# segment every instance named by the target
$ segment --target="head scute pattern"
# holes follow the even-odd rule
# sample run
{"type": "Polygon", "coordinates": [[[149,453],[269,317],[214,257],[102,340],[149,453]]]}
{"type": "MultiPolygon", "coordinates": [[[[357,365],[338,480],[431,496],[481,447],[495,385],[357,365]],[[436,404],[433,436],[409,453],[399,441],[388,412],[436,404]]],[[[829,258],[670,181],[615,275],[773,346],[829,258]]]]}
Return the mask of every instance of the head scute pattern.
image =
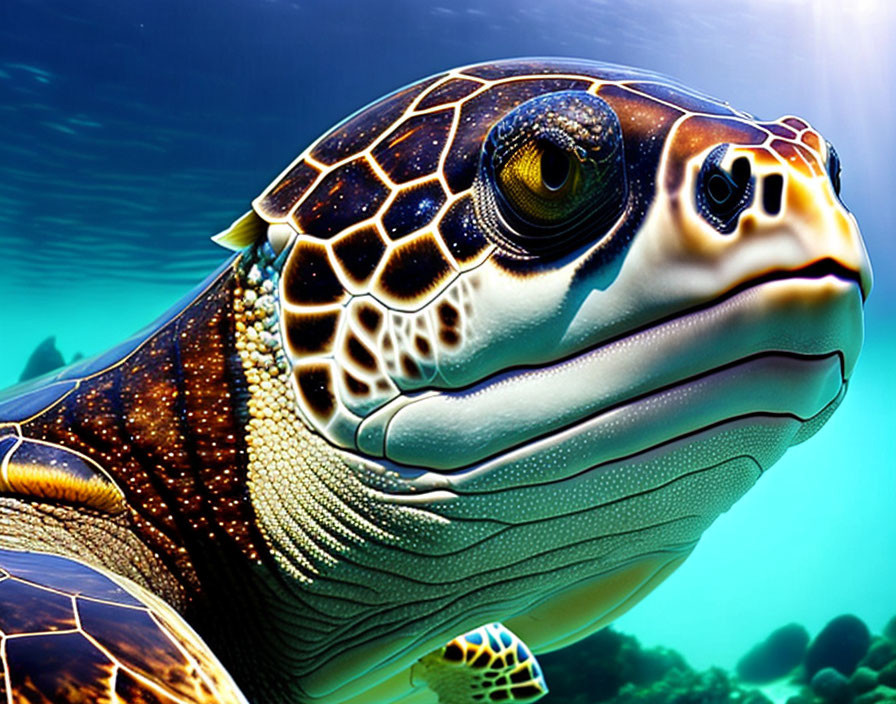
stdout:
{"type": "MultiPolygon", "coordinates": [[[[681,189],[688,177],[696,181],[695,195],[685,205],[703,217],[699,225],[730,234],[758,193],[770,215],[783,196],[782,162],[822,173],[828,155],[816,132],[798,120],[758,123],[750,115],[652,74],[574,62],[509,63],[455,70],[417,82],[356,113],[312,145],[253,204],[265,224],[294,231],[281,281],[282,329],[302,411],[314,427],[336,444],[380,454],[384,420],[372,420],[372,414],[409,393],[430,388],[447,389],[476,380],[461,351],[475,343],[475,304],[486,279],[532,277],[575,252],[586,252],[578,273],[616,267],[661,188],[680,213],[681,189]],[[697,173],[687,174],[688,164],[699,165],[697,173]]],[[[538,364],[538,358],[505,361],[538,364]]]]}

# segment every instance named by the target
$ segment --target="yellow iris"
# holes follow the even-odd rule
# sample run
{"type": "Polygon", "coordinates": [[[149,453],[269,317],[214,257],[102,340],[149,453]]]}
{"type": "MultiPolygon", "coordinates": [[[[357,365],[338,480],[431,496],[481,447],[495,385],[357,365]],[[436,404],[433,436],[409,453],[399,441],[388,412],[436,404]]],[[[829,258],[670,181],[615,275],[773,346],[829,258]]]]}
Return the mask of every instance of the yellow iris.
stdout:
{"type": "Polygon", "coordinates": [[[549,142],[530,141],[516,150],[496,175],[505,196],[513,207],[526,219],[538,224],[552,224],[563,220],[577,209],[582,180],[582,166],[578,159],[571,153],[549,142]]]}

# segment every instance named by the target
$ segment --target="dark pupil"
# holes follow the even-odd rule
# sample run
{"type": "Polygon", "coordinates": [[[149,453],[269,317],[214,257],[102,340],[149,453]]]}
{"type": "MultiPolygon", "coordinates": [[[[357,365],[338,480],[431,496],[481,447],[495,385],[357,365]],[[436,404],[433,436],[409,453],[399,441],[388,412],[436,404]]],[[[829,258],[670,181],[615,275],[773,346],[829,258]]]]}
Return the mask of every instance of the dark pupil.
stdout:
{"type": "Polygon", "coordinates": [[[543,184],[548,190],[555,191],[560,189],[566,182],[570,172],[570,167],[569,156],[566,152],[552,144],[545,144],[541,156],[541,176],[543,184]]]}

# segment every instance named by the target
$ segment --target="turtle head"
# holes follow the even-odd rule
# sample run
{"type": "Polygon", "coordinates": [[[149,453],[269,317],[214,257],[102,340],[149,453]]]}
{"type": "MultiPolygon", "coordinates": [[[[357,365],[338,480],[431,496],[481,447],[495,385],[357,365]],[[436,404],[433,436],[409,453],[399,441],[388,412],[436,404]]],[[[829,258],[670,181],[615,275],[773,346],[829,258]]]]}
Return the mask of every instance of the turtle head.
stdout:
{"type": "MultiPolygon", "coordinates": [[[[314,456],[333,458],[354,481],[343,519],[316,543],[327,559],[307,558],[309,583],[319,574],[341,575],[357,601],[374,605],[364,624],[366,643],[390,643],[388,668],[374,647],[361,652],[347,636],[307,683],[319,696],[335,691],[354,673],[396,669],[451,634],[501,619],[537,650],[552,649],[587,634],[633,604],[687,555],[704,529],[792,445],[817,431],[841,400],[861,346],[863,301],[870,289],[870,268],[855,220],[839,198],[839,161],[833,148],[803,120],[791,117],[768,123],[653,74],[586,62],[516,61],[460,69],[409,86],[357,113],[308,148],[254,204],[252,219],[264,225],[283,263],[278,283],[280,327],[291,392],[303,422],[316,433],[314,456]]],[[[304,505],[294,521],[324,521],[304,505]]],[[[297,566],[296,545],[280,551],[297,566]]],[[[335,496],[337,482],[321,480],[335,496]]]]}
{"type": "MultiPolygon", "coordinates": [[[[277,252],[289,246],[281,281],[282,331],[303,413],[313,427],[336,446],[414,466],[456,470],[601,408],[598,398],[583,398],[579,407],[555,387],[555,408],[542,408],[526,385],[515,381],[525,369],[545,369],[672,318],[724,301],[747,289],[790,291],[803,302],[838,284],[864,298],[870,287],[870,270],[855,221],[839,199],[839,160],[832,146],[805,122],[792,116],[768,124],[657,77],[582,64],[508,63],[494,74],[470,69],[416,83],[357,113],[313,145],[255,203],[277,252]]],[[[807,340],[829,339],[827,328],[842,332],[845,380],[860,346],[859,315],[850,323],[833,317],[805,332],[807,340]]],[[[793,354],[823,354],[832,349],[785,344],[793,354]]],[[[648,377],[633,357],[619,377],[648,377]]],[[[730,348],[721,364],[763,351],[730,348]]],[[[576,389],[590,388],[583,377],[572,382],[576,389]]]]}

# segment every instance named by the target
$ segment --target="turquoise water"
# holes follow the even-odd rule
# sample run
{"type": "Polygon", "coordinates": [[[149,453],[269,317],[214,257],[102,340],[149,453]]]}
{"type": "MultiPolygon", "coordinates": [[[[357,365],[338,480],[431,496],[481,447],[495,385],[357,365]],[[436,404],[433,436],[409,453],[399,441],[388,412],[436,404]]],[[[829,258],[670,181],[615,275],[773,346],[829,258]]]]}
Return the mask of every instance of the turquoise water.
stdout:
{"type": "Polygon", "coordinates": [[[896,97],[896,7],[888,2],[764,2],[723,9],[718,2],[537,2],[443,3],[422,1],[299,3],[270,0],[116,2],[47,0],[5,0],[0,7],[0,293],[3,306],[0,387],[15,382],[33,347],[53,333],[64,356],[101,352],[154,318],[225,256],[207,239],[248,208],[249,201],[312,139],[351,111],[397,86],[446,67],[498,57],[563,54],[657,69],[766,118],[794,112],[807,118],[835,144],[843,162],[843,199],[858,216],[875,269],[876,285],[867,309],[867,342],[846,401],[826,427],[810,442],[794,449],[736,506],[712,527],[686,565],[618,624],[645,642],[677,647],[695,666],[730,665],[753,643],[784,622],[799,621],[815,632],[834,614],[856,612],[876,631],[896,612],[896,249],[893,199],[896,97]]]}

